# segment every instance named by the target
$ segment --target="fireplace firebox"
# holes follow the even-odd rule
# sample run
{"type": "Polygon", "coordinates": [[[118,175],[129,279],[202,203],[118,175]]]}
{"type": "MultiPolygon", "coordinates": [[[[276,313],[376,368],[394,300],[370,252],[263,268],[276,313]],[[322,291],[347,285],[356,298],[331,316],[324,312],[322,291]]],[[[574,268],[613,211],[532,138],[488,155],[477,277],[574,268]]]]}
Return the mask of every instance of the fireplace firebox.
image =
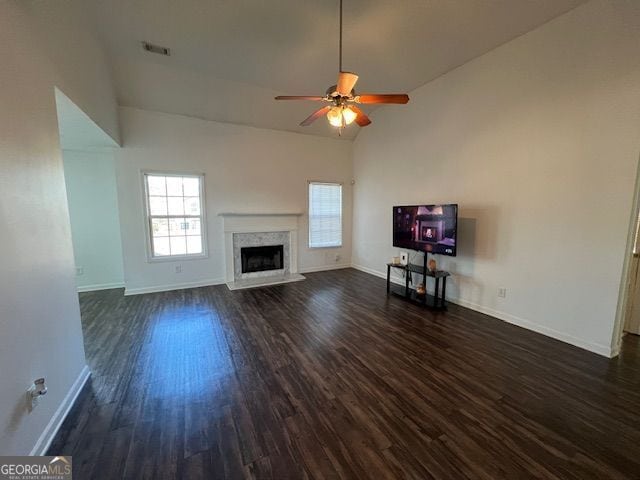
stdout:
{"type": "Polygon", "coordinates": [[[242,247],[241,252],[242,273],[258,272],[272,270],[284,269],[284,254],[283,245],[274,245],[272,246],[242,247]]]}

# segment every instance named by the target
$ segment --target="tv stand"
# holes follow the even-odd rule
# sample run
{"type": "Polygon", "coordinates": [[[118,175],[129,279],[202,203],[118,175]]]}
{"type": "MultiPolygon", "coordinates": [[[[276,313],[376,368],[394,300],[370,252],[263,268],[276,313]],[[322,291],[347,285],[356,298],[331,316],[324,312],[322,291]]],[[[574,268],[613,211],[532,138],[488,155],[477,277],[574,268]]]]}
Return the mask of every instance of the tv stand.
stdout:
{"type": "Polygon", "coordinates": [[[446,309],[446,303],[445,299],[446,291],[446,281],[450,273],[446,271],[440,270],[432,272],[427,269],[427,255],[425,252],[423,265],[411,264],[406,265],[390,263],[387,264],[387,294],[391,294],[402,297],[417,304],[435,309],[446,309]],[[411,278],[411,273],[416,273],[423,276],[426,288],[426,278],[430,277],[435,279],[434,295],[430,295],[426,292],[422,295],[418,294],[415,289],[409,286],[409,282],[411,278]],[[402,270],[405,272],[405,285],[403,286],[391,283],[391,268],[402,270]],[[442,278],[442,291],[440,292],[439,285],[442,278]]]}

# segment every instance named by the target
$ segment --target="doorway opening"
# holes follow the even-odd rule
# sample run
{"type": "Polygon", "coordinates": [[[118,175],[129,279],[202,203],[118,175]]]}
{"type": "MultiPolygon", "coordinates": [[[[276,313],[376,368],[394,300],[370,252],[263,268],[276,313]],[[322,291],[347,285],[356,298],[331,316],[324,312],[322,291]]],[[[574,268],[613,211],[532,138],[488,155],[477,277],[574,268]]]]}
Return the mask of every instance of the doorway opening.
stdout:
{"type": "Polygon", "coordinates": [[[640,161],[636,169],[636,178],[634,192],[633,205],[628,232],[627,245],[623,267],[622,278],[611,346],[611,356],[615,357],[619,354],[623,345],[623,340],[626,335],[634,335],[624,344],[640,345],[640,161]]]}
{"type": "Polygon", "coordinates": [[[79,292],[124,287],[124,280],[119,215],[117,201],[116,174],[114,151],[120,146],[96,124],[70,99],[56,87],[55,96],[61,148],[76,272],[76,286],[79,292]]]}

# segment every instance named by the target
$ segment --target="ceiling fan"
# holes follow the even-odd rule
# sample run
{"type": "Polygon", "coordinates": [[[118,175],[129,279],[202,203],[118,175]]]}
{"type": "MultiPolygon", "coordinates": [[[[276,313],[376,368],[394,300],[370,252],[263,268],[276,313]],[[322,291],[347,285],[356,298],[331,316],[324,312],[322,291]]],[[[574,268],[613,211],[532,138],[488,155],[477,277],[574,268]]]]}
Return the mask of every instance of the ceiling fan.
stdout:
{"type": "Polygon", "coordinates": [[[369,118],[356,104],[406,104],[409,100],[408,94],[357,94],[354,87],[359,77],[354,73],[342,71],[342,0],[340,0],[339,71],[337,84],[329,87],[324,96],[276,96],[275,100],[301,100],[320,101],[330,103],[317,110],[299,124],[306,127],[325,114],[330,124],[338,128],[340,135],[343,128],[355,121],[362,128],[372,123],[369,118]]]}

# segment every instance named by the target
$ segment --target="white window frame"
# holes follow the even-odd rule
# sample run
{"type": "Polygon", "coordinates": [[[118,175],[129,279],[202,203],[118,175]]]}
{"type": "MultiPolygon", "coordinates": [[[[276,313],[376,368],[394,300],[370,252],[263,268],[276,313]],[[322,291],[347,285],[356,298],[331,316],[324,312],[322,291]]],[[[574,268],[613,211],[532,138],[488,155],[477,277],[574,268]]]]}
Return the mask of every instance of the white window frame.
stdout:
{"type": "MultiPolygon", "coordinates": [[[[141,180],[143,188],[144,222],[144,227],[146,242],[147,260],[149,263],[194,260],[208,258],[208,251],[205,192],[205,177],[204,173],[194,172],[184,172],[153,170],[141,170],[141,180]],[[202,244],[202,253],[196,254],[165,255],[159,256],[154,256],[153,246],[152,225],[152,220],[153,216],[150,213],[149,196],[147,176],[184,177],[198,177],[200,190],[200,221],[202,244]]],[[[177,218],[194,217],[186,215],[163,215],[162,218],[177,218]]]]}
{"type": "Polygon", "coordinates": [[[343,247],[344,239],[344,205],[343,201],[344,197],[344,187],[342,182],[323,181],[309,180],[307,183],[307,207],[308,229],[308,248],[313,249],[335,249],[343,247]],[[340,186],[340,233],[341,233],[339,245],[323,246],[311,246],[311,210],[310,193],[311,185],[323,185],[340,186]]]}

